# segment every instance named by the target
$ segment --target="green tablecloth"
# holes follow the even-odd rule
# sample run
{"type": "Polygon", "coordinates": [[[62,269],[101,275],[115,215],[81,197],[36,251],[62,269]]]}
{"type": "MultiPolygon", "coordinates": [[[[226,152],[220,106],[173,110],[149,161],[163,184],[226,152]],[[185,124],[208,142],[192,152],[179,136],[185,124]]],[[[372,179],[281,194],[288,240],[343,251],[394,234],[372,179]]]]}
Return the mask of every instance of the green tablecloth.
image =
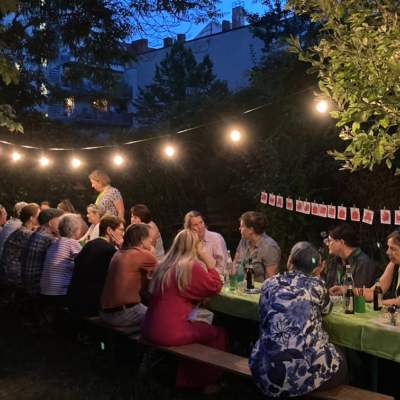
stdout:
{"type": "MultiPolygon", "coordinates": [[[[400,330],[393,330],[385,328],[368,321],[379,313],[372,310],[372,304],[366,304],[366,313],[360,314],[349,315],[342,313],[333,313],[323,317],[323,325],[333,343],[356,350],[362,351],[376,356],[400,362],[400,330]]],[[[259,294],[241,295],[230,293],[222,293],[213,296],[206,306],[211,310],[251,320],[259,320],[258,309],[259,294]]],[[[260,287],[260,284],[256,285],[256,287],[260,287]]]]}

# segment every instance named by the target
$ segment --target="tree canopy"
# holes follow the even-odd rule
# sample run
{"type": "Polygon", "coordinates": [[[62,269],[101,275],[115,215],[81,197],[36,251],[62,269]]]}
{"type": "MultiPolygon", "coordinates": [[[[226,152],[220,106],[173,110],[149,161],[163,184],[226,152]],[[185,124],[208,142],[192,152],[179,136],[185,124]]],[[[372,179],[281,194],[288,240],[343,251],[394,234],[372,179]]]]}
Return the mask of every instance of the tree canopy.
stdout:
{"type": "MultiPolygon", "coordinates": [[[[298,38],[290,38],[290,50],[300,53],[300,59],[310,63],[309,73],[317,72],[319,79],[319,92],[316,98],[328,100],[331,107],[330,115],[338,120],[337,126],[342,127],[340,137],[349,144],[343,151],[333,151],[329,153],[342,162],[342,168],[353,171],[360,168],[373,169],[375,165],[385,163],[390,169],[396,153],[400,146],[400,63],[399,59],[400,29],[398,18],[400,11],[400,2],[390,0],[369,1],[359,0],[329,1],[307,0],[289,0],[286,5],[299,14],[308,13],[313,21],[321,25],[323,36],[315,46],[304,49],[298,38]]],[[[397,167],[396,173],[400,172],[397,167]]]]}

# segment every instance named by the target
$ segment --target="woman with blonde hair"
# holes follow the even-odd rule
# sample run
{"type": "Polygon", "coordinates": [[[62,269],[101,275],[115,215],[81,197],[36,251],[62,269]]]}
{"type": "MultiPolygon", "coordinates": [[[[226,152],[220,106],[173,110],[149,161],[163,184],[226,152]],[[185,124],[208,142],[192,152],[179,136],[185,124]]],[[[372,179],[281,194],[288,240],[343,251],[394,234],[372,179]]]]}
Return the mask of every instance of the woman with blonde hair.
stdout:
{"type": "Polygon", "coordinates": [[[87,242],[91,240],[95,239],[99,237],[99,225],[101,219],[107,212],[104,207],[99,204],[92,204],[87,207],[87,214],[88,222],[91,224],[84,236],[79,239],[80,242],[87,242]]]}
{"type": "MultiPolygon", "coordinates": [[[[197,250],[198,237],[195,231],[185,229],[178,233],[169,251],[154,272],[150,287],[152,296],[149,307],[141,328],[143,337],[155,343],[167,346],[176,346],[196,343],[200,343],[220,350],[227,351],[229,346],[229,342],[225,331],[218,327],[197,321],[188,321],[187,318],[193,309],[193,302],[202,300],[219,292],[222,286],[222,282],[211,258],[204,252],[197,250]],[[207,272],[196,260],[200,259],[207,267],[207,272]]],[[[204,387],[204,393],[209,394],[217,393],[222,389],[219,382],[222,377],[222,371],[214,367],[208,366],[184,359],[179,359],[176,381],[176,386],[199,387],[204,387]]]]}
{"type": "Polygon", "coordinates": [[[91,185],[99,194],[95,202],[96,206],[98,204],[103,206],[111,215],[117,216],[124,219],[124,205],[123,200],[121,194],[118,189],[117,189],[109,185],[111,181],[109,177],[104,171],[100,170],[94,170],[89,176],[90,182],[91,180],[91,185]]]}

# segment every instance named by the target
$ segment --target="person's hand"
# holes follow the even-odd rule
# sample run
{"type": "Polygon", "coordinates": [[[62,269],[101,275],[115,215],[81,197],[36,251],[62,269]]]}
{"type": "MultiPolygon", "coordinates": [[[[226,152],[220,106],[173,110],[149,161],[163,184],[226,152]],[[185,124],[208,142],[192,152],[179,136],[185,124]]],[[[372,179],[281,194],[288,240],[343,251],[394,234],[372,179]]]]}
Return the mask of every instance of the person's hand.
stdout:
{"type": "Polygon", "coordinates": [[[156,254],[156,250],[154,246],[152,244],[151,247],[150,251],[154,256],[156,254]]]}
{"type": "Polygon", "coordinates": [[[344,291],[344,288],[341,286],[337,285],[332,287],[329,289],[329,295],[334,296],[342,295],[344,291]]]}
{"type": "Polygon", "coordinates": [[[311,275],[316,277],[320,277],[323,270],[324,270],[325,266],[325,261],[323,261],[312,271],[311,275]]]}
{"type": "Polygon", "coordinates": [[[198,248],[196,248],[198,259],[204,263],[208,269],[211,269],[215,267],[215,261],[205,252],[198,248]]]}
{"type": "Polygon", "coordinates": [[[115,245],[118,249],[120,249],[123,243],[123,236],[119,234],[112,231],[111,232],[109,235],[111,240],[111,243],[115,245]]]}

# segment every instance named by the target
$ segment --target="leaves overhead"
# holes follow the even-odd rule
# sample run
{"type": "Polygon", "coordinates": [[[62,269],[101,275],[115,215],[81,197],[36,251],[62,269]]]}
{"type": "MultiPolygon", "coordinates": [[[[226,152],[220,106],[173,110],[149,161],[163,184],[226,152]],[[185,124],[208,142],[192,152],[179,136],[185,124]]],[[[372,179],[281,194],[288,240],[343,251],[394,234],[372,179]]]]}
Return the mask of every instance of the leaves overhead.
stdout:
{"type": "Polygon", "coordinates": [[[323,36],[317,44],[305,50],[297,38],[292,37],[289,41],[292,51],[298,52],[301,60],[308,62],[312,65],[309,71],[318,73],[320,91],[317,95],[317,99],[325,99],[331,103],[331,116],[338,120],[337,126],[342,127],[340,137],[349,143],[344,151],[335,150],[329,153],[342,163],[342,167],[351,171],[361,168],[373,169],[376,164],[385,164],[390,169],[400,144],[400,30],[398,18],[400,11],[400,2],[388,0],[379,1],[347,0],[343,1],[289,0],[286,6],[293,7],[298,14],[308,13],[313,21],[322,24],[323,36]]]}

